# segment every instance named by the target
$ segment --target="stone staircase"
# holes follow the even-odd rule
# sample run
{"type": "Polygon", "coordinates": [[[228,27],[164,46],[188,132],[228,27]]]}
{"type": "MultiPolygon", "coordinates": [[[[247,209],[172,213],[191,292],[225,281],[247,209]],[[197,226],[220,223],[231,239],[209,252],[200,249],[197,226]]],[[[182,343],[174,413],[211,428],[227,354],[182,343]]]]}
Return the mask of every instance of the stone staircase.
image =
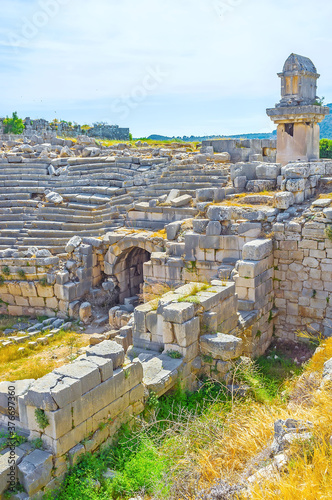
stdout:
{"type": "Polygon", "coordinates": [[[178,162],[170,163],[164,158],[137,158],[136,157],[62,158],[57,161],[61,171],[60,175],[53,175],[56,171],[47,160],[25,159],[19,163],[0,163],[0,250],[10,247],[23,251],[30,246],[48,248],[54,255],[63,252],[67,241],[75,234],[82,236],[102,236],[106,232],[126,224],[131,227],[162,228],[168,221],[186,217],[185,209],[180,210],[178,216],[168,215],[165,220],[153,221],[139,220],[126,222],[128,210],[132,209],[136,203],[166,194],[173,188],[180,190],[180,194],[190,194],[194,197],[196,189],[207,187],[222,187],[228,182],[227,169],[194,163],[183,164],[178,162]],[[45,188],[57,192],[62,196],[63,202],[57,205],[44,199],[45,188]]]}

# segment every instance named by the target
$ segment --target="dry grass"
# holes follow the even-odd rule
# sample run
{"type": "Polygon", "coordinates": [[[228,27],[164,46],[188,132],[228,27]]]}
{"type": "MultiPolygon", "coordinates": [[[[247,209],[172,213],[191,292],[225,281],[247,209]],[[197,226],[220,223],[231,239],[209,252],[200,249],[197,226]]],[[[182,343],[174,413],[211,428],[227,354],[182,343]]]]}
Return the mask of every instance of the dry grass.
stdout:
{"type": "Polygon", "coordinates": [[[89,345],[89,336],[67,331],[60,331],[57,335],[50,339],[46,345],[40,344],[33,348],[29,347],[27,342],[19,344],[15,344],[5,347],[0,348],[0,364],[1,368],[0,381],[9,381],[33,378],[39,378],[50,372],[55,368],[69,362],[70,356],[75,356],[81,347],[89,345]],[[19,351],[20,347],[24,347],[24,351],[19,351]]]}
{"type": "MultiPolygon", "coordinates": [[[[190,422],[184,430],[174,438],[174,443],[168,439],[166,454],[173,453],[175,459],[177,455],[185,456],[179,461],[174,460],[174,466],[171,475],[182,495],[173,498],[196,499],[194,492],[208,489],[221,479],[230,484],[246,484],[246,477],[256,472],[258,468],[268,464],[268,450],[273,438],[273,423],[279,419],[293,418],[313,422],[313,440],[303,442],[294,442],[289,450],[290,460],[287,470],[278,478],[272,480],[263,475],[263,480],[252,489],[251,500],[323,500],[332,498],[332,448],[328,441],[332,435],[332,409],[331,386],[317,391],[317,383],[308,384],[296,401],[289,404],[279,397],[272,402],[264,404],[250,400],[235,402],[229,413],[223,407],[213,406],[208,415],[190,422]]],[[[321,371],[325,361],[332,357],[332,339],[328,339],[321,349],[317,351],[304,374],[308,376],[315,370],[321,371]]],[[[292,380],[289,389],[295,390],[297,380],[292,380]]],[[[242,500],[249,498],[244,495],[237,497],[242,500]]]]}
{"type": "Polygon", "coordinates": [[[162,229],[158,231],[152,233],[150,237],[153,238],[158,238],[167,239],[167,234],[165,229],[162,229]]]}
{"type": "Polygon", "coordinates": [[[139,295],[140,301],[144,303],[158,300],[165,294],[174,290],[175,289],[166,283],[154,283],[152,284],[145,284],[144,286],[143,293],[139,295]]]}

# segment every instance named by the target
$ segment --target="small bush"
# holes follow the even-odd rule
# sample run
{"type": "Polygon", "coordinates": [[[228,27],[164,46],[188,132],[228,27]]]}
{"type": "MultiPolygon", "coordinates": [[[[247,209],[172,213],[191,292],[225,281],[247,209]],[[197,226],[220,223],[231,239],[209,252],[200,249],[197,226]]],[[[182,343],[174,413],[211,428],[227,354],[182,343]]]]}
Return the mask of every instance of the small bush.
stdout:
{"type": "Polygon", "coordinates": [[[26,274],[24,270],[23,269],[19,269],[17,272],[18,276],[22,279],[26,279],[26,274]]]}
{"type": "Polygon", "coordinates": [[[35,417],[40,429],[44,430],[49,424],[49,421],[47,416],[46,415],[44,410],[38,408],[38,409],[35,410],[35,417]]]}
{"type": "Polygon", "coordinates": [[[39,282],[41,286],[46,287],[47,285],[47,279],[48,278],[44,277],[40,279],[39,282]]]}
{"type": "Polygon", "coordinates": [[[180,359],[182,358],[182,354],[180,352],[172,350],[168,351],[165,353],[170,357],[174,359],[180,359]]]}
{"type": "Polygon", "coordinates": [[[2,271],[5,276],[9,276],[10,275],[10,271],[9,266],[5,265],[7,266],[3,266],[2,271]]]}

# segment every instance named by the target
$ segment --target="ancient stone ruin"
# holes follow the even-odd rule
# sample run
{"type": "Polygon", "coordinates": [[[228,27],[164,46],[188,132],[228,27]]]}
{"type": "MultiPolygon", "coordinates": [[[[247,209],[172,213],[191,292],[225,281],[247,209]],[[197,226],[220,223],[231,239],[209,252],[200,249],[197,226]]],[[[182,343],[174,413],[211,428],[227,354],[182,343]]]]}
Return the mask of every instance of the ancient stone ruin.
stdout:
{"type": "MultiPolygon", "coordinates": [[[[332,214],[331,201],[332,161],[318,158],[318,123],[326,113],[326,108],[315,104],[317,71],[309,59],[292,54],[287,60],[282,75],[282,101],[269,114],[278,124],[278,141],[222,140],[204,141],[199,152],[188,144],[173,143],[165,147],[153,147],[140,142],[109,147],[97,146],[93,139],[79,135],[77,142],[51,137],[48,143],[33,135],[29,140],[3,139],[0,160],[0,313],[34,318],[45,315],[50,318],[23,331],[12,331],[0,340],[1,348],[21,342],[47,342],[47,336],[56,336],[61,326],[69,328],[75,319],[92,331],[89,348],[74,361],[38,379],[0,383],[0,421],[5,427],[10,417],[8,410],[8,387],[14,386],[16,427],[31,439],[42,438],[44,450],[32,450],[28,442],[17,448],[17,474],[29,496],[55,488],[65,476],[68,462],[74,464],[82,452],[94,450],[103,443],[110,443],[120,426],[142,411],[149,394],[163,395],[179,381],[188,389],[195,389],[199,376],[205,374],[230,384],[232,367],[240,356],[254,357],[265,352],[274,336],[284,339],[296,339],[298,331],[320,332],[326,336],[332,335],[332,214]],[[36,415],[46,416],[47,425],[42,429],[36,415]]],[[[0,495],[5,491],[8,470],[7,449],[0,460],[0,495]]]]}

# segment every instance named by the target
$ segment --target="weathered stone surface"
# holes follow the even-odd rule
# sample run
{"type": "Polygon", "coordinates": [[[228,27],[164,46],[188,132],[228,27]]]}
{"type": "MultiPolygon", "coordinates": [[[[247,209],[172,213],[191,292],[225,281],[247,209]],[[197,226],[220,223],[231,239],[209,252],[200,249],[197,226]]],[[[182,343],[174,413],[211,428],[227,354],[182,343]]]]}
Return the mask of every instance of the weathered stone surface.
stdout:
{"type": "Polygon", "coordinates": [[[78,247],[82,242],[82,238],[79,236],[73,236],[68,242],[66,246],[66,252],[69,253],[73,252],[77,246],[78,247]]]}
{"type": "Polygon", "coordinates": [[[191,204],[192,200],[192,197],[189,195],[183,195],[173,199],[171,202],[172,206],[177,207],[187,206],[187,205],[191,204]]]}
{"type": "Polygon", "coordinates": [[[36,493],[50,482],[52,477],[52,471],[53,463],[51,454],[41,450],[35,450],[27,456],[26,456],[18,466],[18,474],[20,483],[24,486],[25,491],[26,491],[30,497],[36,493]]]}
{"type": "Polygon", "coordinates": [[[80,360],[79,362],[74,361],[72,364],[68,364],[54,370],[54,374],[55,373],[61,376],[65,376],[80,380],[82,388],[82,395],[97,385],[101,383],[101,378],[98,367],[94,366],[87,361],[80,360]]]}
{"type": "Polygon", "coordinates": [[[63,197],[59,194],[55,192],[51,191],[45,196],[46,200],[55,204],[59,204],[63,202],[63,197]]]}
{"type": "Polygon", "coordinates": [[[245,260],[251,260],[258,261],[263,259],[271,254],[273,249],[272,240],[254,240],[247,243],[243,246],[242,253],[242,258],[245,260]]]}
{"type": "Polygon", "coordinates": [[[285,210],[287,209],[295,203],[295,198],[292,192],[276,192],[274,196],[274,207],[280,209],[285,210]]]}
{"type": "Polygon", "coordinates": [[[243,343],[242,339],[234,336],[221,333],[213,334],[204,335],[200,337],[200,346],[202,354],[211,355],[215,359],[219,359],[225,361],[238,358],[242,353],[243,347],[243,343]]]}
{"type": "Polygon", "coordinates": [[[103,357],[101,358],[111,359],[113,363],[114,370],[118,368],[123,365],[124,361],[124,351],[123,347],[113,341],[107,340],[95,346],[91,347],[87,349],[86,354],[88,357],[92,356],[103,357]]]}
{"type": "Polygon", "coordinates": [[[183,302],[180,303],[173,303],[163,308],[163,314],[164,320],[169,322],[181,324],[193,318],[194,314],[194,305],[189,303],[183,302]]]}
{"type": "Polygon", "coordinates": [[[88,323],[91,317],[92,312],[92,308],[90,303],[89,302],[85,302],[83,303],[82,303],[79,309],[79,316],[82,322],[83,321],[84,323],[88,323]]]}
{"type": "Polygon", "coordinates": [[[181,222],[173,222],[165,226],[166,231],[168,240],[175,240],[178,234],[181,227],[181,222]]]}
{"type": "Polygon", "coordinates": [[[257,165],[256,172],[257,179],[266,179],[275,180],[280,175],[281,167],[280,165],[276,164],[263,164],[257,165]]]}

